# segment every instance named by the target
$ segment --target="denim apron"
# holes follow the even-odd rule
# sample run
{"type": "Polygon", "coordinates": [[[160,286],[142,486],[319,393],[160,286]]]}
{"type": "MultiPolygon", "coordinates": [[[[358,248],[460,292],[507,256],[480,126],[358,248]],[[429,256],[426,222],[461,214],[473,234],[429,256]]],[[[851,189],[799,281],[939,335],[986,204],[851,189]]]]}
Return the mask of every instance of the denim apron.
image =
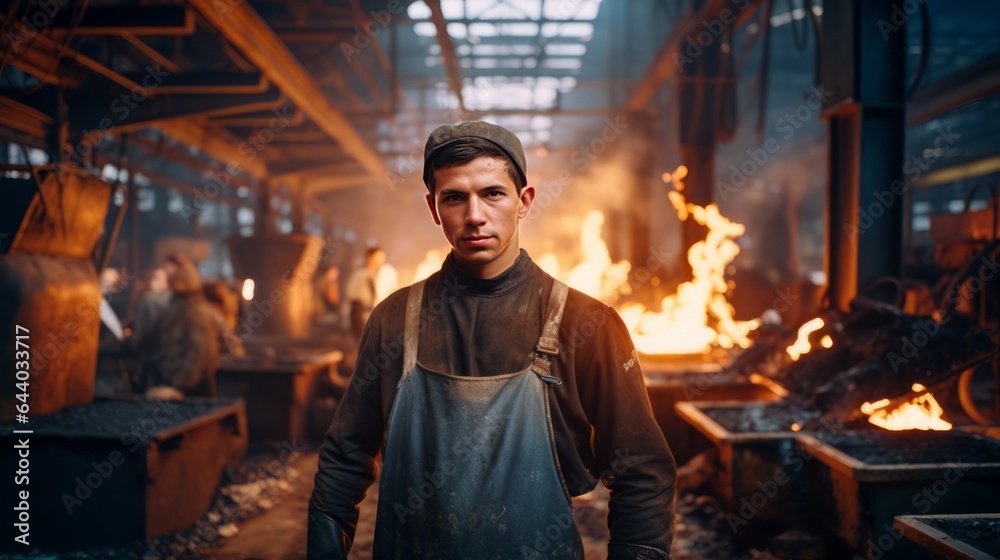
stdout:
{"type": "Polygon", "coordinates": [[[548,304],[549,314],[528,368],[519,372],[485,377],[462,376],[457,372],[433,372],[417,363],[423,281],[411,286],[406,311],[404,349],[404,369],[391,410],[384,449],[373,554],[375,560],[441,560],[584,559],[583,545],[572,516],[571,500],[558,464],[550,414],[548,385],[562,382],[551,374],[551,361],[558,353],[557,337],[568,291],[567,285],[555,280],[548,304]]]}

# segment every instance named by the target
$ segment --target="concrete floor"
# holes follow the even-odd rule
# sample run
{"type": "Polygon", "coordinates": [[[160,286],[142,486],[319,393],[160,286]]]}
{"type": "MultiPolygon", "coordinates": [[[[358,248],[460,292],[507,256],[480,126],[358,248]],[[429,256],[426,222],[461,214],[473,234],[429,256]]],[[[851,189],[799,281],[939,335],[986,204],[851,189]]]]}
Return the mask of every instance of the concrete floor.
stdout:
{"type": "MultiPolygon", "coordinates": [[[[219,539],[203,557],[220,560],[255,559],[273,559],[288,560],[305,558],[307,531],[306,523],[308,499],[312,490],[313,476],[317,468],[318,452],[312,451],[303,454],[293,466],[302,474],[292,484],[293,490],[271,509],[264,513],[239,523],[239,533],[231,538],[219,539]]],[[[587,560],[603,560],[606,556],[607,530],[606,525],[607,491],[600,485],[598,490],[574,500],[574,514],[584,542],[587,560]]],[[[360,519],[356,537],[348,560],[371,560],[378,489],[377,480],[360,506],[360,519]]]]}

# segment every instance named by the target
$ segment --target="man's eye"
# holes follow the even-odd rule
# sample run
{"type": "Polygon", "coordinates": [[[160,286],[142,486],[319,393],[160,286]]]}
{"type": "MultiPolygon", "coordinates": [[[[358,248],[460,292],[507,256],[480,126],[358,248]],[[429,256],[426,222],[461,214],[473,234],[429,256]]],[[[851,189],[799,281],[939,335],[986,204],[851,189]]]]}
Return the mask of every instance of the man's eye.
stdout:
{"type": "Polygon", "coordinates": [[[497,198],[503,195],[502,191],[491,191],[486,195],[493,198],[497,198]]]}

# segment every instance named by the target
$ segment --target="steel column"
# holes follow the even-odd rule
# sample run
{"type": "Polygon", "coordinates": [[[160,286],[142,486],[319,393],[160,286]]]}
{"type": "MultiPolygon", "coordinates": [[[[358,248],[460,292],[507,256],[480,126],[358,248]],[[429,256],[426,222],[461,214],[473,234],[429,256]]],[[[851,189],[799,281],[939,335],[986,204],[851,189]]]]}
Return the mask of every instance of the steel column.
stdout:
{"type": "Polygon", "coordinates": [[[824,88],[832,93],[824,108],[823,116],[829,124],[829,173],[826,268],[828,273],[830,304],[842,309],[861,291],[881,276],[899,277],[901,271],[904,200],[902,171],[905,125],[905,27],[884,33],[878,21],[891,21],[893,3],[889,0],[851,0],[824,4],[822,64],[824,88]]]}

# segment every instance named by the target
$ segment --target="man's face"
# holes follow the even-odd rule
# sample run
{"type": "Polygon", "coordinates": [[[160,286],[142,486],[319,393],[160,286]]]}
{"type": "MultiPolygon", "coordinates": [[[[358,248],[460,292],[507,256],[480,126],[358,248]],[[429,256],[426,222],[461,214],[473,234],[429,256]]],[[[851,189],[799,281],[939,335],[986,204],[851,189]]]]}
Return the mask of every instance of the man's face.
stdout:
{"type": "Polygon", "coordinates": [[[525,186],[519,196],[515,185],[507,173],[505,160],[484,155],[467,163],[435,171],[435,193],[426,197],[433,219],[442,229],[453,250],[456,260],[480,278],[492,278],[505,270],[516,260],[519,251],[518,234],[518,221],[527,215],[534,197],[534,187],[525,186]]]}
{"type": "Polygon", "coordinates": [[[168,290],[168,273],[164,267],[157,267],[152,273],[149,284],[150,291],[157,292],[162,292],[168,290]]]}
{"type": "Polygon", "coordinates": [[[386,260],[386,254],[380,250],[375,252],[368,256],[367,261],[367,268],[374,273],[379,270],[386,260]]]}

